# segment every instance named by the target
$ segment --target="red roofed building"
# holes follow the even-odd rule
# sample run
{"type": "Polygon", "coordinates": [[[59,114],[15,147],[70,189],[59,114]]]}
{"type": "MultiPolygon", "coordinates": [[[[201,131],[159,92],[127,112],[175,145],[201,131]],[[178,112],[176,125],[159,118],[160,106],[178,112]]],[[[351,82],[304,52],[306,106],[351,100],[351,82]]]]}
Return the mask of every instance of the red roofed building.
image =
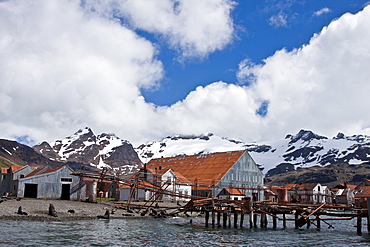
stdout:
{"type": "Polygon", "coordinates": [[[235,188],[223,188],[218,195],[218,198],[221,199],[239,200],[241,200],[245,198],[246,197],[243,191],[239,189],[235,188]]]}
{"type": "Polygon", "coordinates": [[[136,191],[131,193],[134,188],[132,186],[128,187],[125,185],[121,186],[120,193],[120,200],[128,200],[131,194],[133,200],[148,200],[158,191],[166,191],[166,193],[162,193],[158,196],[157,200],[170,201],[185,201],[190,200],[191,192],[191,188],[190,181],[178,172],[176,172],[171,169],[163,169],[159,170],[153,169],[146,169],[146,166],[131,178],[134,183],[138,184],[136,191]]]}
{"type": "Polygon", "coordinates": [[[173,157],[153,159],[146,165],[147,169],[159,173],[171,169],[174,173],[178,172],[192,184],[192,196],[210,197],[215,196],[224,188],[240,188],[246,197],[253,197],[254,200],[263,200],[263,175],[261,171],[247,151],[233,151],[231,152],[224,152],[207,154],[193,155],[186,155],[173,157]]]}
{"type": "Polygon", "coordinates": [[[329,190],[327,186],[322,185],[319,183],[304,183],[300,184],[289,184],[283,187],[287,189],[290,202],[294,202],[311,203],[313,204],[326,202],[328,203],[332,203],[332,197],[333,197],[330,190],[329,190]]]}
{"type": "Polygon", "coordinates": [[[33,168],[28,165],[24,166],[12,165],[11,164],[9,168],[1,168],[0,187],[0,194],[1,196],[8,195],[17,196],[18,185],[19,179],[24,177],[33,171],[33,168]]]}
{"type": "Polygon", "coordinates": [[[74,172],[70,167],[66,166],[62,166],[55,168],[45,167],[41,169],[36,170],[25,177],[19,180],[18,191],[18,197],[41,198],[54,199],[71,200],[69,199],[75,200],[79,199],[78,198],[77,192],[79,189],[82,195],[81,197],[82,199],[86,194],[86,183],[83,183],[80,189],[80,178],[76,176],[70,175],[74,172]]]}

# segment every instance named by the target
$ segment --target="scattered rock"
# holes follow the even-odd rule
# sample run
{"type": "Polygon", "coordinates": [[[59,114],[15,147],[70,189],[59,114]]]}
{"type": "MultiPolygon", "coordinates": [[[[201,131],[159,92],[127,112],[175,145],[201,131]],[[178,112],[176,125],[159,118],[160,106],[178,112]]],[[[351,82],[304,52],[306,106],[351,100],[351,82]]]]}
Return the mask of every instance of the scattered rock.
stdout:
{"type": "Polygon", "coordinates": [[[66,212],[74,214],[75,212],[75,210],[69,210],[66,212]]]}
{"type": "Polygon", "coordinates": [[[122,214],[122,216],[133,216],[133,214],[122,214]]]}

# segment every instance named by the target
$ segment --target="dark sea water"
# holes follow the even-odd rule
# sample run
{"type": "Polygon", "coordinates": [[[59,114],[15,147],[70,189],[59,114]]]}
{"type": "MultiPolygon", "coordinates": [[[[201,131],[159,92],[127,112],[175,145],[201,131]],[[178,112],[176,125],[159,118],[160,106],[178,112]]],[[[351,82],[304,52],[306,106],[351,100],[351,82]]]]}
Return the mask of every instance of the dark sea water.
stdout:
{"type": "Polygon", "coordinates": [[[363,235],[357,235],[355,226],[357,221],[330,221],[334,225],[333,229],[322,223],[322,229],[316,229],[313,225],[309,230],[305,227],[301,229],[294,229],[293,223],[289,221],[286,229],[282,229],[282,223],[278,221],[278,229],[272,229],[270,224],[267,229],[255,229],[243,228],[234,229],[203,227],[203,218],[194,218],[192,225],[188,224],[190,219],[176,218],[169,219],[127,219],[93,220],[58,222],[45,222],[0,220],[0,246],[370,246],[370,237],[366,229],[366,221],[363,219],[363,235]]]}

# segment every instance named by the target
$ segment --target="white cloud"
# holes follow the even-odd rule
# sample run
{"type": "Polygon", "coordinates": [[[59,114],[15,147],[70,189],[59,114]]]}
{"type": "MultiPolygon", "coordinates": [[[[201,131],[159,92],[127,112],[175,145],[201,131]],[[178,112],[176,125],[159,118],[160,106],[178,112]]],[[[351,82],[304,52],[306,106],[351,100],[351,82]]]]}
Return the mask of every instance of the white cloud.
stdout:
{"type": "Polygon", "coordinates": [[[313,13],[314,16],[320,16],[327,13],[331,12],[331,10],[329,8],[325,7],[313,13]]]}
{"type": "Polygon", "coordinates": [[[370,20],[370,6],[355,15],[346,14],[333,22],[312,38],[309,44],[292,51],[281,50],[265,60],[264,64],[256,66],[244,63],[239,73],[241,75],[254,75],[255,83],[248,89],[248,93],[262,100],[269,100],[268,115],[262,120],[266,127],[265,133],[268,134],[293,132],[301,128],[311,129],[331,136],[335,135],[339,130],[349,134],[368,132],[370,118],[367,113],[370,109],[367,98],[370,91],[370,86],[368,78],[370,78],[370,42],[369,44],[370,34],[368,27],[370,20]]]}
{"type": "Polygon", "coordinates": [[[287,15],[285,13],[281,12],[279,14],[271,16],[269,19],[269,23],[271,26],[278,27],[286,27],[287,25],[287,15]]]}
{"type": "Polygon", "coordinates": [[[91,0],[87,0],[84,6],[88,9],[93,9],[106,16],[113,12],[117,16],[123,17],[133,28],[142,30],[161,35],[173,48],[178,50],[183,58],[192,57],[203,57],[217,50],[221,50],[234,39],[234,25],[230,14],[236,3],[231,0],[153,0],[149,1],[145,0],[110,0],[108,6],[101,1],[91,0]]]}
{"type": "Polygon", "coordinates": [[[198,86],[195,91],[191,92],[184,100],[175,104],[170,107],[162,107],[159,112],[160,116],[165,119],[164,128],[172,134],[180,133],[185,134],[201,134],[207,132],[217,133],[218,135],[236,138],[242,138],[246,137],[258,139],[260,137],[258,129],[261,118],[255,115],[255,110],[259,107],[255,102],[253,98],[248,94],[245,87],[229,84],[222,82],[216,82],[204,87],[198,86]],[[254,126],[254,128],[248,128],[248,126],[254,126]]]}
{"type": "Polygon", "coordinates": [[[159,116],[155,106],[146,102],[140,92],[142,88],[154,87],[164,74],[162,63],[156,59],[157,52],[156,45],[138,36],[131,28],[142,29],[164,37],[175,48],[180,50],[183,56],[205,56],[209,53],[222,48],[233,40],[233,23],[229,13],[235,4],[230,0],[206,1],[99,1],[39,0],[32,1],[22,0],[0,1],[0,65],[2,69],[0,76],[0,137],[7,138],[26,136],[37,141],[46,139],[50,141],[72,133],[79,128],[90,125],[96,132],[110,131],[130,140],[146,140],[163,135],[166,130],[159,127],[167,121],[159,116]],[[118,18],[124,16],[133,26],[123,26],[118,18]],[[158,133],[151,130],[154,122],[158,124],[158,133]],[[158,122],[152,121],[159,118],[158,122]]]}
{"type": "MultiPolygon", "coordinates": [[[[111,10],[117,8],[95,6],[95,13],[87,5],[81,6],[75,1],[40,0],[30,1],[0,1],[0,65],[2,69],[0,76],[0,137],[28,136],[37,141],[47,140],[52,141],[72,133],[79,128],[90,126],[96,133],[111,132],[136,144],[144,141],[160,138],[170,134],[194,134],[207,132],[248,141],[278,138],[304,127],[330,136],[341,130],[347,134],[369,132],[369,105],[367,101],[369,89],[370,37],[370,7],[355,15],[347,14],[334,21],[311,39],[310,43],[293,51],[280,50],[260,64],[256,65],[246,61],[240,64],[238,76],[241,81],[247,77],[248,87],[216,82],[204,87],[199,87],[183,100],[169,107],[159,107],[146,102],[139,89],[153,87],[162,78],[164,71],[161,62],[157,60],[155,45],[140,37],[127,27],[123,26],[111,16],[111,10]],[[268,102],[268,111],[266,117],[257,116],[256,112],[264,102],[268,102]]],[[[181,10],[172,7],[167,11],[169,0],[157,5],[152,12],[144,9],[142,15],[131,9],[131,25],[164,36],[175,47],[179,48],[184,56],[202,56],[223,47],[229,42],[233,32],[230,17],[222,19],[220,36],[216,35],[212,25],[197,12],[197,29],[190,29],[192,12],[199,9],[198,1],[193,2],[197,8],[193,9],[184,2],[181,10]],[[173,23],[166,27],[150,24],[148,20],[153,20],[157,9],[159,23],[166,23],[170,18],[174,18],[173,23]],[[208,28],[208,37],[202,36],[202,32],[208,28]],[[147,20],[139,19],[147,16],[147,20]]],[[[219,4],[211,4],[209,13],[220,13],[221,18],[227,16],[231,8],[230,1],[214,1],[219,4]]],[[[138,8],[137,2],[121,1],[130,8],[138,8]]]]}
{"type": "Polygon", "coordinates": [[[157,52],[153,45],[130,30],[116,23],[87,12],[83,13],[77,1],[64,1],[47,0],[43,1],[8,1],[0,3],[0,36],[2,37],[0,45],[0,64],[3,69],[0,75],[0,121],[3,125],[2,132],[15,135],[29,135],[36,140],[70,134],[72,130],[87,126],[97,126],[105,130],[111,126],[116,130],[125,123],[140,124],[141,116],[136,116],[137,112],[152,111],[152,106],[145,103],[140,93],[140,88],[151,87],[162,77],[163,72],[162,63],[155,58],[157,52]],[[40,134],[42,128],[46,131],[40,134]]]}

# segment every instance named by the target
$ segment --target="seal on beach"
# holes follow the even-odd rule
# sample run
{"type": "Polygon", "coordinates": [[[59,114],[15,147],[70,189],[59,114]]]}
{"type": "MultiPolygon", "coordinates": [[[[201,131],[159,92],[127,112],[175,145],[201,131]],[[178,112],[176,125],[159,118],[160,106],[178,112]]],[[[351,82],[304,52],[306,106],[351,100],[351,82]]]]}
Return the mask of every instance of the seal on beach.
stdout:
{"type": "Polygon", "coordinates": [[[100,219],[109,219],[110,217],[110,211],[107,209],[104,215],[98,215],[97,217],[100,219]]]}
{"type": "Polygon", "coordinates": [[[17,214],[24,215],[28,215],[28,213],[24,212],[23,211],[21,206],[19,206],[17,213],[17,214]]]}
{"type": "Polygon", "coordinates": [[[49,207],[49,211],[48,215],[55,217],[58,217],[57,213],[53,204],[50,204],[49,207]]]}

